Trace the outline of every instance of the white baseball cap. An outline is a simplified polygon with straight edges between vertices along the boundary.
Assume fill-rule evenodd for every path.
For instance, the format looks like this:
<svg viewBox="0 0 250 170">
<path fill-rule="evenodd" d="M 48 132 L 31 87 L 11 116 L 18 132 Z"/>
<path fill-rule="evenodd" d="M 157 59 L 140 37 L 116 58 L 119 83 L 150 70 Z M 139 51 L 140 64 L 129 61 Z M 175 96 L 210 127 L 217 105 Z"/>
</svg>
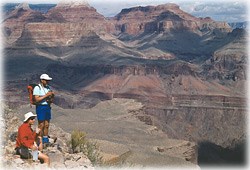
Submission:
<svg viewBox="0 0 250 170">
<path fill-rule="evenodd" d="M 45 80 L 51 80 L 53 79 L 46 74 L 42 74 L 40 77 L 41 81 L 42 79 Z"/>
<path fill-rule="evenodd" d="M 25 114 L 24 117 L 25 117 L 24 122 L 25 122 L 31 117 L 36 117 L 38 116 L 32 113 L 33 112 L 29 112 Z"/>
</svg>

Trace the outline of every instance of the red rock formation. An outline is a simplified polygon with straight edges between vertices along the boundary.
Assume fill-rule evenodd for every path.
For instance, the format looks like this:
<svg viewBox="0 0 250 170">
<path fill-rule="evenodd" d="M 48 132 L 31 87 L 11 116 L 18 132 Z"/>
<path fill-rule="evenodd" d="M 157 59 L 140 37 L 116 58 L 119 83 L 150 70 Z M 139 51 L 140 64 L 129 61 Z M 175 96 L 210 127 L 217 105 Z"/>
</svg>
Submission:
<svg viewBox="0 0 250 170">
<path fill-rule="evenodd" d="M 49 15 L 52 13 L 59 13 L 62 15 L 66 22 L 72 22 L 70 23 L 79 22 L 85 22 L 98 20 L 103 21 L 105 18 L 101 14 L 97 13 L 96 9 L 92 7 L 91 7 L 86 3 L 83 1 L 82 3 L 78 2 L 74 2 L 68 3 L 66 2 L 58 3 L 56 7 L 53 8 L 48 11 L 47 15 Z"/>
<path fill-rule="evenodd" d="M 133 35 L 137 35 L 146 32 L 164 32 L 174 30 L 181 30 L 185 29 L 202 35 L 202 30 L 207 29 L 213 29 L 218 28 L 222 31 L 228 32 L 232 30 L 229 25 L 225 23 L 221 23 L 213 21 L 209 18 L 197 18 L 181 10 L 178 5 L 172 4 L 164 4 L 166 5 L 161 5 L 154 7 L 155 6 L 140 7 L 136 7 L 128 9 L 123 9 L 115 18 L 117 21 L 117 28 L 121 30 L 121 32 L 126 33 Z"/>
<path fill-rule="evenodd" d="M 24 32 L 28 32 L 30 36 L 28 37 L 21 38 L 26 41 L 32 41 L 37 44 L 49 46 L 66 46 L 76 42 L 83 36 L 87 36 L 93 32 L 99 33 L 104 32 L 108 32 L 114 30 L 113 24 L 108 22 L 103 16 L 96 12 L 94 8 L 84 3 L 77 4 L 71 3 L 60 3 L 54 8 L 53 8 L 45 15 L 39 12 L 31 10 L 27 4 L 20 5 L 13 11 L 7 16 L 4 22 L 5 38 L 6 38 L 5 42 L 7 46 L 8 46 L 16 42 L 21 36 L 28 35 Z"/>
<path fill-rule="evenodd" d="M 49 18 L 53 18 L 56 14 L 56 16 L 62 16 L 63 20 L 63 22 L 78 23 L 84 23 L 89 26 L 88 27 L 97 32 L 106 31 L 104 32 L 109 32 L 114 30 L 114 25 L 111 24 L 113 23 L 108 22 L 105 17 L 97 12 L 95 8 L 91 7 L 88 3 L 84 2 L 72 2 L 70 3 L 64 2 L 57 4 L 57 6 L 48 11 L 49 12 L 45 15 Z"/>
<path fill-rule="evenodd" d="M 31 22 L 40 22 L 44 20 L 46 18 L 40 12 L 34 11 L 29 8 L 28 4 L 20 4 L 20 5 L 16 7 L 16 9 L 10 12 L 6 17 L 4 21 L 4 28 L 3 26 L 4 31 L 5 39 L 4 43 L 11 44 L 17 40 L 19 38 L 20 38 L 25 27 L 25 24 Z"/>
</svg>

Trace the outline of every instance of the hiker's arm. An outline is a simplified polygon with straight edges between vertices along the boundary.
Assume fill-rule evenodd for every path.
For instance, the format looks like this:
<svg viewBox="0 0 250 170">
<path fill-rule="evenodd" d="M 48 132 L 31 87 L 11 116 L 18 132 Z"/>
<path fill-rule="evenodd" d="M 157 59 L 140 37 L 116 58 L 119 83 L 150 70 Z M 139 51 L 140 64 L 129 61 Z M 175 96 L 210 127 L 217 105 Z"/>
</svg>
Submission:
<svg viewBox="0 0 250 170">
<path fill-rule="evenodd" d="M 37 146 L 34 144 L 29 148 L 34 151 L 34 150 L 38 150 L 38 146 Z"/>
<path fill-rule="evenodd" d="M 43 96 L 35 95 L 35 98 L 36 102 L 39 102 L 47 98 L 48 97 L 53 95 L 55 93 L 53 92 L 49 91 L 51 92 L 49 92 L 45 95 Z"/>
</svg>

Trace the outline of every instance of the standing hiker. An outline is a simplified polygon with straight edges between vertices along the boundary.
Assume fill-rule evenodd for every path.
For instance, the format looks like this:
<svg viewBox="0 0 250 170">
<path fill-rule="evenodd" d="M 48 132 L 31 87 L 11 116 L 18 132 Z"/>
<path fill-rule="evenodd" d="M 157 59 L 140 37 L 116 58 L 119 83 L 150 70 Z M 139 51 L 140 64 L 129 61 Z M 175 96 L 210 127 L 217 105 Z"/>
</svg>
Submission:
<svg viewBox="0 0 250 170">
<path fill-rule="evenodd" d="M 54 97 L 54 93 L 50 88 L 48 84 L 50 80 L 52 80 L 53 79 L 46 74 L 42 74 L 40 77 L 40 83 L 34 89 L 33 94 L 36 102 L 37 102 L 36 106 L 36 110 L 38 121 L 38 125 L 41 130 L 40 135 L 44 144 L 49 143 L 49 134 L 48 136 L 49 129 L 49 125 L 51 117 L 51 104 L 53 101 Z"/>
<path fill-rule="evenodd" d="M 41 152 L 42 150 L 42 140 L 38 141 L 38 144 L 36 141 L 40 130 L 38 127 L 35 132 L 31 127 L 34 123 L 37 116 L 31 112 L 29 112 L 24 115 L 25 117 L 24 122 L 18 129 L 18 134 L 16 140 L 16 153 L 21 156 L 21 158 L 25 159 L 32 158 L 33 156 L 33 160 L 36 160 L 37 158 L 42 160 L 49 165 L 50 161 L 48 156 Z"/>
</svg>

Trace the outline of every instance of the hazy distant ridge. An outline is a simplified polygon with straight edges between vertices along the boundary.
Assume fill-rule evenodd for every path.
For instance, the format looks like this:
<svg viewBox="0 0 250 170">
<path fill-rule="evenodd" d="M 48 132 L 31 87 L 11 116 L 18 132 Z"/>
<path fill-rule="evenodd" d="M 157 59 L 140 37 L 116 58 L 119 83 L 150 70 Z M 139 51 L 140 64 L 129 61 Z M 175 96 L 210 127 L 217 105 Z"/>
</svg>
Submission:
<svg viewBox="0 0 250 170">
<path fill-rule="evenodd" d="M 56 4 L 29 4 L 30 8 L 33 10 L 38 11 L 43 13 L 47 13 L 50 9 L 56 6 Z M 247 25 L 247 21 L 243 22 L 233 22 L 227 23 L 233 28 L 231 29 L 241 28 L 246 29 L 248 24 Z M 7 3 L 3 5 L 3 12 L 6 13 L 15 9 L 15 7 L 19 5 L 21 3 Z"/>
<path fill-rule="evenodd" d="M 246 21 L 244 22 L 238 22 L 228 23 L 232 28 L 233 29 L 239 28 L 246 29 L 247 29 L 248 25 L 248 22 Z"/>
</svg>

